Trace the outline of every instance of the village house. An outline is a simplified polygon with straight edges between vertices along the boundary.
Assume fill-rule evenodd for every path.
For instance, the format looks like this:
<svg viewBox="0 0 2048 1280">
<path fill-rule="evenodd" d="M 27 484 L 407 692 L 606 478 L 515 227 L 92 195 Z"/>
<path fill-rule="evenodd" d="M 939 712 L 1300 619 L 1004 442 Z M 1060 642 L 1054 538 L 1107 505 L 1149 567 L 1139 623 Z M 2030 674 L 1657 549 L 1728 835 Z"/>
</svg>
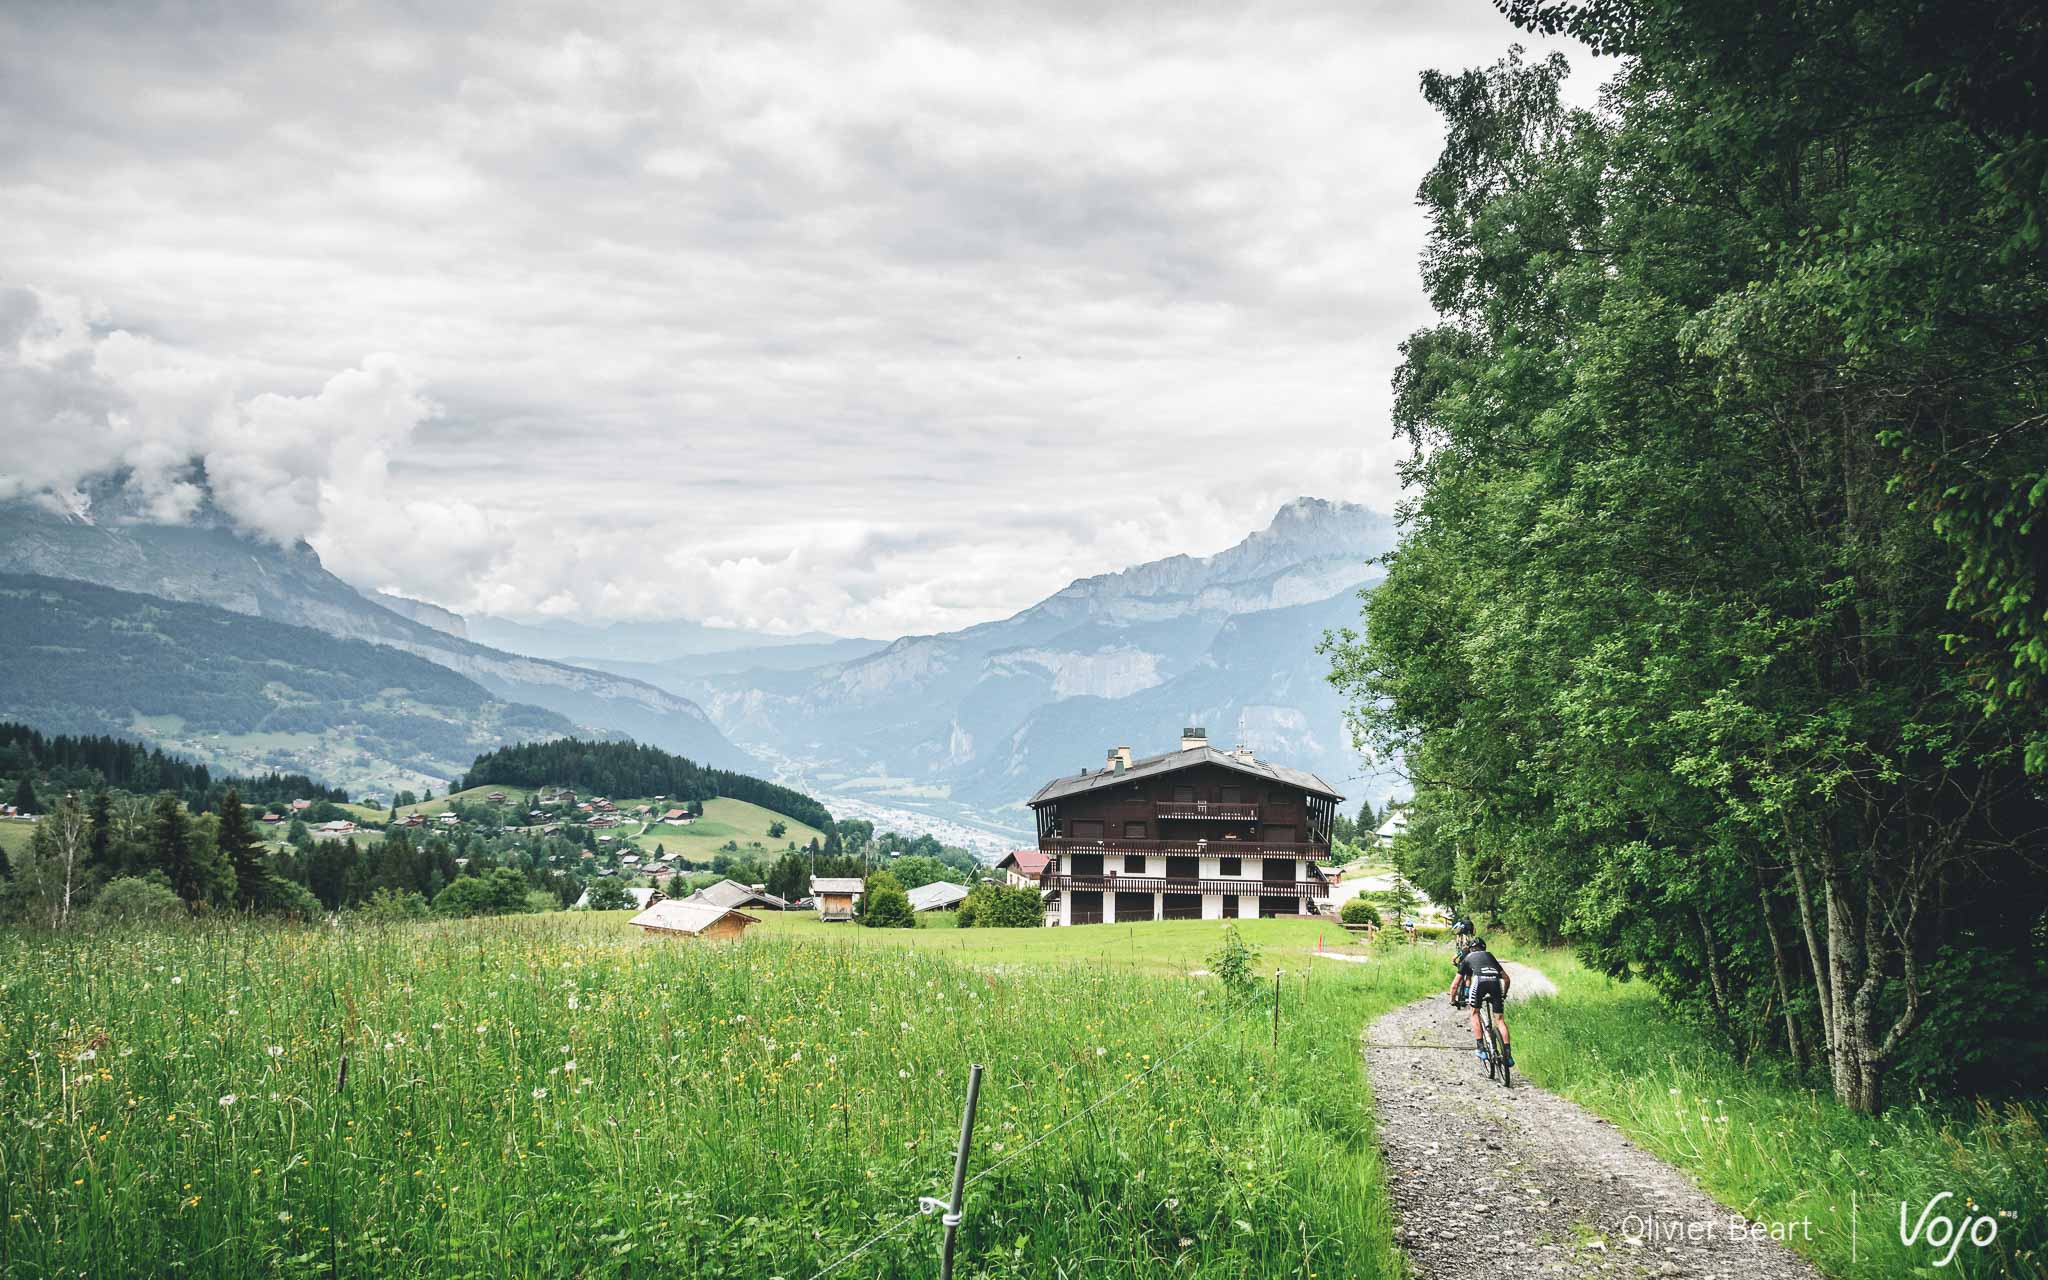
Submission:
<svg viewBox="0 0 2048 1280">
<path fill-rule="evenodd" d="M 503 804 L 506 800 L 506 794 L 501 791 L 494 791 L 487 794 L 486 799 L 493 804 Z"/>
<path fill-rule="evenodd" d="M 260 821 L 266 824 L 275 825 L 283 823 L 283 815 L 275 812 L 267 812 L 261 816 Z M 11 805 L 8 811 L 12 812 Z"/>
<path fill-rule="evenodd" d="M 864 886 L 859 877 L 813 877 L 811 887 L 821 919 L 828 921 L 847 921 L 852 919 Z"/>
<path fill-rule="evenodd" d="M 313 802 L 303 799 L 297 799 L 290 802 L 290 807 L 293 812 L 301 812 L 311 808 Z"/>
<path fill-rule="evenodd" d="M 1139 919 L 1221 919 L 1314 914 L 1329 888 L 1320 865 L 1328 859 L 1339 794 L 1315 774 L 1260 760 L 1244 747 L 1227 752 L 1210 747 L 1205 729 L 1184 729 L 1180 749 L 1136 760 L 1127 746 L 1111 749 L 1104 768 L 1052 780 L 1031 798 L 1043 853 L 1051 860 L 1039 883 L 1046 895 L 1049 924 L 1065 925 Z"/>
<path fill-rule="evenodd" d="M 628 922 L 650 933 L 674 934 L 716 941 L 733 940 L 741 936 L 748 927 L 760 921 L 735 909 L 698 901 L 664 900 L 655 903 Z"/>
<path fill-rule="evenodd" d="M 1007 854 L 995 864 L 995 869 L 1004 873 L 1006 884 L 1015 887 L 1039 888 L 1042 874 L 1052 862 L 1051 856 L 1036 849 L 1018 849 Z"/>
</svg>

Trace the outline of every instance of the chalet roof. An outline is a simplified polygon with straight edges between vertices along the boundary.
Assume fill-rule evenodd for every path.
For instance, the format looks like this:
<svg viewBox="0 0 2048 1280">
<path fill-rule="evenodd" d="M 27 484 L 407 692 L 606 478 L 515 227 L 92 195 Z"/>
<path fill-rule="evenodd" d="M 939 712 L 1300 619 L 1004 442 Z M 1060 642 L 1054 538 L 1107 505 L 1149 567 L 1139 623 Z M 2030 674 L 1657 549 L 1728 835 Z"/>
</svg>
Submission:
<svg viewBox="0 0 2048 1280">
<path fill-rule="evenodd" d="M 864 886 L 863 880 L 857 877 L 814 877 L 811 882 L 811 889 L 814 896 L 828 893 L 843 894 L 860 893 Z"/>
<path fill-rule="evenodd" d="M 1344 798 L 1315 774 L 1256 759 L 1247 759 L 1204 745 L 1138 759 L 1123 771 L 1097 770 L 1056 779 L 1044 785 L 1028 802 L 1035 807 L 1063 797 L 1207 764 L 1274 781 L 1337 800 Z"/>
<path fill-rule="evenodd" d="M 1012 867 L 1021 874 L 1034 878 L 1040 875 L 1051 860 L 1050 855 L 1035 849 L 1017 849 L 1007 854 L 995 864 L 997 869 Z"/>
<path fill-rule="evenodd" d="M 961 885 L 941 881 L 926 884 L 910 890 L 907 894 L 913 911 L 930 911 L 956 905 L 967 897 L 969 891 Z"/>
<path fill-rule="evenodd" d="M 685 901 L 706 903 L 727 908 L 759 906 L 777 910 L 785 909 L 789 904 L 780 897 L 725 878 L 692 894 Z"/>
<path fill-rule="evenodd" d="M 695 935 L 730 915 L 748 924 L 759 923 L 758 919 L 731 908 L 701 902 L 671 899 L 655 903 L 632 918 L 628 923 L 648 930 Z"/>
</svg>

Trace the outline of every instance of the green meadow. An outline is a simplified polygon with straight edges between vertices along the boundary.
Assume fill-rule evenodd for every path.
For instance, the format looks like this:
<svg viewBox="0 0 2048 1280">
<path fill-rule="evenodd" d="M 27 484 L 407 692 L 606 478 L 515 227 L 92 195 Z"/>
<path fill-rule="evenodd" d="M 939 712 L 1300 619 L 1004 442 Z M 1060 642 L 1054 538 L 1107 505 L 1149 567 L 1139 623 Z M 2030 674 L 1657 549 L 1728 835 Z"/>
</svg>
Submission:
<svg viewBox="0 0 2048 1280">
<path fill-rule="evenodd" d="M 730 947 L 646 937 L 605 913 L 392 926 L 225 925 L 0 939 L 0 1274 L 18 1275 L 810 1277 L 892 1227 L 845 1275 L 936 1275 L 938 1224 L 913 1210 L 947 1183 L 969 1061 L 986 1064 L 959 1274 L 982 1277 L 1095 1276 L 1159 1270 L 1193 1277 L 1398 1276 L 1357 1040 L 1370 1017 L 1439 984 L 1441 955 L 1395 947 L 1367 965 L 1300 961 L 1307 933 L 1257 921 L 1245 933 L 1264 947 L 1259 998 L 1234 1006 L 1217 980 L 1174 975 L 1225 937 L 1218 924 L 1031 931 L 960 949 L 967 929 L 815 932 L 790 916 Z M 1277 1048 L 1267 993 L 1273 968 L 1286 969 Z"/>
</svg>

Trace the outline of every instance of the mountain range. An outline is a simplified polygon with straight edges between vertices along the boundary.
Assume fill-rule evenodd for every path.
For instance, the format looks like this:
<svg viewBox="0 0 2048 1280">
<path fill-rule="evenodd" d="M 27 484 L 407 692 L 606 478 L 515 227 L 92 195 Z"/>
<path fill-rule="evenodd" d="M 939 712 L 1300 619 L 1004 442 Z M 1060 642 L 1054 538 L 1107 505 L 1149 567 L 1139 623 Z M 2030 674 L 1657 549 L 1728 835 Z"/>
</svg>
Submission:
<svg viewBox="0 0 2048 1280">
<path fill-rule="evenodd" d="M 694 701 L 641 680 L 489 647 L 450 633 L 447 611 L 440 627 L 397 613 L 329 573 L 309 545 L 282 547 L 240 533 L 207 502 L 183 525 L 151 523 L 116 475 L 91 484 L 64 509 L 22 501 L 0 504 L 0 571 L 70 579 L 219 609 L 400 650 L 461 674 L 504 702 L 530 704 L 555 712 L 580 729 L 624 734 L 706 764 L 732 768 L 755 763 L 723 735 Z"/>
<path fill-rule="evenodd" d="M 1380 803 L 1386 784 L 1367 775 L 1348 740 L 1340 701 L 1314 645 L 1326 629 L 1357 622 L 1357 589 L 1373 575 L 1368 561 L 1392 547 L 1395 533 L 1389 518 L 1359 506 L 1302 497 L 1281 508 L 1267 527 L 1212 557 L 1179 555 L 1078 581 L 1012 617 L 954 632 L 902 638 L 876 652 L 800 669 L 686 674 L 656 666 L 637 672 L 699 703 L 734 742 L 776 763 L 784 778 L 842 797 L 1021 832 L 1029 825 L 1023 802 L 1045 779 L 1101 764 L 1111 746 L 1157 747 L 1175 741 L 1183 725 L 1202 725 L 1216 738 L 1322 774 L 1340 790 L 1358 782 Z"/>
<path fill-rule="evenodd" d="M 1385 792 L 1352 751 L 1316 642 L 1326 629 L 1357 621 L 1357 593 L 1395 537 L 1390 519 L 1363 507 L 1303 497 L 1283 506 L 1268 526 L 1214 556 L 1179 555 L 1080 580 L 1014 616 L 961 630 L 884 642 L 819 635 L 769 636 L 687 622 L 591 624 L 464 617 L 432 603 L 358 590 L 327 571 L 309 546 L 281 547 L 244 536 L 207 505 L 186 525 L 150 524 L 114 476 L 88 489 L 63 510 L 38 501 L 0 504 L 0 571 L 92 583 L 396 650 L 462 676 L 508 714 L 480 708 L 470 729 L 487 737 L 504 715 L 529 719 L 536 734 L 627 735 L 710 765 L 771 773 L 846 809 L 900 821 L 906 812 L 1007 838 L 1029 827 L 1023 801 L 1047 778 L 1101 764 L 1110 746 L 1151 749 L 1175 740 L 1184 724 L 1205 725 L 1214 739 L 1318 772 L 1341 791 Z M 70 716 L 58 728 L 134 720 L 123 707 Z"/>
</svg>

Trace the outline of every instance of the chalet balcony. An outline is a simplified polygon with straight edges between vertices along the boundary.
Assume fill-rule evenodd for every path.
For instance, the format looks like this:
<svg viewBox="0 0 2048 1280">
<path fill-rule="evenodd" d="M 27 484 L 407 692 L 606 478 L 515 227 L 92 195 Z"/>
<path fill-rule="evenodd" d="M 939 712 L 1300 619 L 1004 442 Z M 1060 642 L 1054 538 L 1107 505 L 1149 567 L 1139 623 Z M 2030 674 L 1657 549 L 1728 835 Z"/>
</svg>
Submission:
<svg viewBox="0 0 2048 1280">
<path fill-rule="evenodd" d="M 1318 880 L 1271 882 L 1254 879 L 1170 879 L 1162 877 L 1125 876 L 1048 875 L 1041 882 L 1041 888 L 1062 891 L 1091 891 L 1272 897 L 1317 899 L 1328 891 L 1328 883 Z"/>
<path fill-rule="evenodd" d="M 1162 820 L 1207 820 L 1231 822 L 1255 822 L 1259 819 L 1260 806 L 1253 804 L 1198 801 L 1158 801 L 1153 805 L 1155 817 Z"/>
<path fill-rule="evenodd" d="M 1053 854 L 1066 853 L 1138 854 L 1183 856 L 1266 857 L 1293 857 L 1321 861 L 1331 856 L 1328 845 L 1299 842 L 1265 842 L 1245 840 L 1208 840 L 1105 837 L 1075 837 L 1051 836 L 1040 839 L 1040 851 Z"/>
</svg>

